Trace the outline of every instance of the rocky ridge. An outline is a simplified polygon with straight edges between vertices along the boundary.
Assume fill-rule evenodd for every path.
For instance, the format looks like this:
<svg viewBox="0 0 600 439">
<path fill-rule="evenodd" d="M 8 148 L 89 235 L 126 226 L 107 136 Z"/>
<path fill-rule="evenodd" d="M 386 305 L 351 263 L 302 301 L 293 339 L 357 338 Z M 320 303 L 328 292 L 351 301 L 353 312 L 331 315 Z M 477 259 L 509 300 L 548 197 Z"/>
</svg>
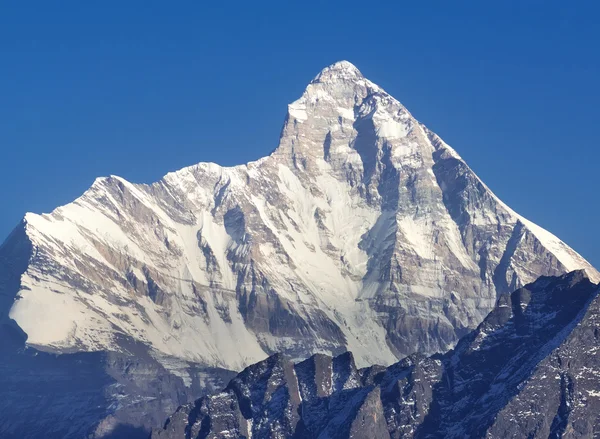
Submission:
<svg viewBox="0 0 600 439">
<path fill-rule="evenodd" d="M 541 438 L 595 438 L 600 431 L 600 379 L 600 337 L 598 326 L 600 315 L 599 288 L 580 271 L 558 277 L 546 277 L 502 297 L 495 308 L 476 330 L 462 338 L 455 349 L 446 354 L 427 357 L 416 353 L 389 367 L 376 366 L 358 369 L 350 352 L 335 357 L 319 354 L 297 364 L 278 354 L 245 369 L 221 392 L 199 399 L 195 403 L 180 407 L 169 419 L 164 427 L 153 432 L 152 439 L 257 438 Z"/>
</svg>

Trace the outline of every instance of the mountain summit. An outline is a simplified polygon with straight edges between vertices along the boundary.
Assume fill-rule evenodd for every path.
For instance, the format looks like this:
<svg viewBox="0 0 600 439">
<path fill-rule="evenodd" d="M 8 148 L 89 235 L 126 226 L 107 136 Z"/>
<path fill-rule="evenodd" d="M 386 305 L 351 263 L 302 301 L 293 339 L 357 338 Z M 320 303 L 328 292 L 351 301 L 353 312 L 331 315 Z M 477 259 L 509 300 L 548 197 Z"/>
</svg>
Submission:
<svg viewBox="0 0 600 439">
<path fill-rule="evenodd" d="M 244 165 L 227 168 L 205 162 L 168 174 L 154 185 L 133 184 L 119 177 L 99 178 L 80 198 L 45 215 L 28 214 L 0 249 L 1 321 L 26 335 L 28 345 L 44 352 L 130 351 L 132 345 L 145 347 L 156 359 L 166 356 L 236 371 L 277 351 L 301 358 L 313 352 L 353 351 L 359 366 L 374 363 L 389 364 L 414 351 L 429 353 L 446 350 L 470 329 L 476 327 L 493 308 L 499 295 L 523 286 L 542 275 L 558 275 L 581 268 L 598 281 L 599 272 L 559 239 L 512 211 L 488 189 L 452 148 L 417 120 L 399 102 L 360 73 L 350 62 L 342 61 L 321 70 L 298 100 L 289 105 L 278 148 L 270 156 Z"/>
<path fill-rule="evenodd" d="M 354 80 L 364 78 L 362 74 L 355 65 L 349 62 L 344 60 L 335 63 L 325 68 L 313 79 L 312 83 L 319 82 L 325 82 L 339 80 L 339 79 Z"/>
</svg>

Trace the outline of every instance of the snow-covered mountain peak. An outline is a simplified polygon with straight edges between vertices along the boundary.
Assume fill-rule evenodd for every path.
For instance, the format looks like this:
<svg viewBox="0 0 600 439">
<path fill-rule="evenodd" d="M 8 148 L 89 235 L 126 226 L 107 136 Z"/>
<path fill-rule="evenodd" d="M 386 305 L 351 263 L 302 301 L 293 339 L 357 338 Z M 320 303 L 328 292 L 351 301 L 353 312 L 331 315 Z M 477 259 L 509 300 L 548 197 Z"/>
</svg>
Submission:
<svg viewBox="0 0 600 439">
<path fill-rule="evenodd" d="M 28 260 L 9 310 L 0 310 L 0 316 L 7 314 L 28 334 L 28 343 L 50 350 L 119 350 L 124 339 L 135 339 L 162 354 L 235 370 L 278 350 L 303 357 L 312 352 L 354 351 L 360 364 L 387 363 L 416 350 L 431 352 L 447 349 L 467 330 L 476 326 L 496 302 L 497 297 L 539 277 L 584 268 L 596 280 L 599 273 L 559 239 L 521 217 L 499 200 L 447 144 L 417 121 L 396 99 L 362 76 L 352 64 L 341 61 L 323 70 L 289 108 L 278 147 L 272 155 L 251 163 L 228 168 L 204 162 L 171 173 L 152 185 L 134 184 L 116 176 L 99 179 L 79 199 L 46 215 L 26 215 L 26 227 L 9 238 L 32 244 L 3 246 L 0 263 L 18 258 Z"/>
<path fill-rule="evenodd" d="M 345 173 L 344 169 L 358 160 L 366 159 L 378 162 L 386 155 L 381 153 L 385 141 L 391 149 L 392 156 L 399 157 L 413 153 L 418 144 L 400 140 L 409 136 L 418 123 L 403 105 L 377 85 L 367 79 L 350 63 L 343 61 L 326 68 L 310 83 L 300 98 L 288 106 L 288 113 L 280 141 L 279 150 L 296 162 L 300 161 L 307 166 L 313 164 L 318 167 L 319 163 L 313 163 L 315 158 L 320 156 L 339 172 Z M 413 135 L 425 135 L 420 131 L 416 131 Z M 368 168 L 376 163 L 367 163 Z"/>
<path fill-rule="evenodd" d="M 315 77 L 311 83 L 318 83 L 333 82 L 341 80 L 354 80 L 364 78 L 358 68 L 348 61 L 342 60 L 344 61 L 339 61 L 325 68 Z"/>
</svg>

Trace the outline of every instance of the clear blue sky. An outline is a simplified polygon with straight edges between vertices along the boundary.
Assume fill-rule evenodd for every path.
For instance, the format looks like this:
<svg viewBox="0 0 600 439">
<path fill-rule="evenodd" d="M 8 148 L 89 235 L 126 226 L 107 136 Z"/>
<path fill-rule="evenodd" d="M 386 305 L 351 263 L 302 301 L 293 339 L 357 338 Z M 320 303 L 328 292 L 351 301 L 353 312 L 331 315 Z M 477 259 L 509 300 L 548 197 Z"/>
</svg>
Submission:
<svg viewBox="0 0 600 439">
<path fill-rule="evenodd" d="M 238 2 L 181 2 L 130 1 L 39 1 L 3 2 L 0 9 L 0 235 L 6 236 L 26 211 L 46 212 L 77 197 L 99 176 L 116 174 L 135 182 L 154 182 L 167 172 L 205 160 L 231 166 L 264 156 L 276 146 L 287 104 L 299 96 L 310 79 L 324 66 L 345 58 L 406 105 L 413 114 L 448 141 L 497 194 L 519 212 L 556 234 L 600 267 L 600 199 L 598 167 L 600 144 L 597 133 L 600 113 L 600 8 L 592 1 L 484 1 Z"/>
</svg>

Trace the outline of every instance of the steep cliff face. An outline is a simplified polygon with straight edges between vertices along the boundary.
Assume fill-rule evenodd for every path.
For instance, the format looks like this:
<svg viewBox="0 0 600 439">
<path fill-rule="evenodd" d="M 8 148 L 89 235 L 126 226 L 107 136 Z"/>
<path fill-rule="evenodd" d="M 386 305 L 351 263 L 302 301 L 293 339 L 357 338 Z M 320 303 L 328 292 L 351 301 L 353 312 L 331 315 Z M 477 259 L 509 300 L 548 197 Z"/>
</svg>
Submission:
<svg viewBox="0 0 600 439">
<path fill-rule="evenodd" d="M 478 328 L 460 340 L 455 350 L 428 358 L 416 353 L 387 368 L 380 366 L 358 369 L 350 352 L 333 358 L 320 353 L 296 365 L 278 354 L 247 368 L 234 379 L 225 390 L 181 407 L 168 420 L 165 426 L 154 431 L 152 439 L 254 438 L 489 438 L 582 438 L 595 437 L 600 430 L 600 380 L 600 337 L 598 333 L 600 302 L 598 286 L 590 282 L 582 270 L 558 277 L 546 277 L 502 297 L 495 308 Z"/>
<path fill-rule="evenodd" d="M 46 215 L 27 214 L 22 225 L 1 251 L 3 261 L 26 261 L 21 274 L 3 287 L 3 315 L 10 317 L 27 336 L 28 345 L 51 352 L 123 351 L 121 340 L 141 342 L 157 353 L 235 371 L 280 350 L 298 358 L 315 351 L 334 353 L 352 349 L 359 364 L 389 364 L 408 353 L 443 351 L 454 345 L 458 337 L 477 325 L 492 308 L 497 297 L 538 278 L 583 267 L 595 279 L 599 274 L 582 258 L 554 236 L 511 211 L 478 179 L 455 151 L 419 122 L 395 99 L 367 79 L 349 62 L 339 62 L 323 70 L 308 86 L 301 98 L 289 106 L 278 148 L 268 158 L 229 169 L 205 162 L 170 174 L 153 185 L 132 184 L 119 177 L 99 178 L 79 199 Z"/>
</svg>

